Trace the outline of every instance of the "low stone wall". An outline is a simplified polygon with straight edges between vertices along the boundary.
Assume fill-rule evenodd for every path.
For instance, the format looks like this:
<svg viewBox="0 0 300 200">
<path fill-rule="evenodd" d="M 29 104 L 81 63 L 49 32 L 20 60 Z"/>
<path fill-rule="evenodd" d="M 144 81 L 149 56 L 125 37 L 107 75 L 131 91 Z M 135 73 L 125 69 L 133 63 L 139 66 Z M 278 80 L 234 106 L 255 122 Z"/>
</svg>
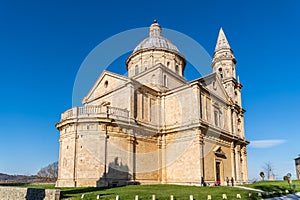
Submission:
<svg viewBox="0 0 300 200">
<path fill-rule="evenodd" d="M 7 187 L 0 187 L 0 199 L 3 200 L 59 200 L 60 198 L 60 191 L 55 189 L 47 189 L 27 188 Z"/>
</svg>

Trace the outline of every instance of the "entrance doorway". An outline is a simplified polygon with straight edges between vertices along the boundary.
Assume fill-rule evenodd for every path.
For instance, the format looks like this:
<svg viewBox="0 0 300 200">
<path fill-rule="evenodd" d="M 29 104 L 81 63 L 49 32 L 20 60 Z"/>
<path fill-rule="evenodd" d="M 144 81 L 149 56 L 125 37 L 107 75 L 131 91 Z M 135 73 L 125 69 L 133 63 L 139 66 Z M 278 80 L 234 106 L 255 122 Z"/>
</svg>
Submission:
<svg viewBox="0 0 300 200">
<path fill-rule="evenodd" d="M 220 173 L 220 167 L 221 163 L 220 162 L 216 162 L 216 184 L 219 185 L 220 185 L 220 176 L 221 178 Z"/>
</svg>

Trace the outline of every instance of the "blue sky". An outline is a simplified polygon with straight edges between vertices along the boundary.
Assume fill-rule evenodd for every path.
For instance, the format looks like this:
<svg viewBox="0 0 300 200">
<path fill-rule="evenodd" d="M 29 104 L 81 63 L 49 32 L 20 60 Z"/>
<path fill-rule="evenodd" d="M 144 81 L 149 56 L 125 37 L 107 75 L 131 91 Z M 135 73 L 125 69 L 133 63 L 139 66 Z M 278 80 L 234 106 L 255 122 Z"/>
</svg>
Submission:
<svg viewBox="0 0 300 200">
<path fill-rule="evenodd" d="M 299 59 L 300 33 L 300 2 L 296 0 L 284 1 L 166 1 L 30 1 L 0 1 L 0 87 L 1 91 L 0 128 L 1 139 L 0 152 L 0 172 L 12 174 L 34 174 L 42 167 L 58 159 L 59 141 L 59 134 L 54 125 L 59 121 L 60 113 L 72 106 L 72 90 L 77 71 L 85 58 L 93 48 L 109 37 L 125 30 L 149 26 L 155 17 L 162 26 L 184 33 L 198 41 L 212 56 L 219 28 L 222 26 L 238 61 L 237 71 L 243 85 L 243 105 L 247 111 L 245 115 L 246 136 L 249 141 L 271 140 L 261 148 L 260 143 L 254 142 L 248 148 L 249 179 L 257 178 L 265 162 L 271 162 L 275 169 L 275 174 L 280 178 L 290 171 L 295 178 L 294 158 L 300 153 L 299 143 L 300 139 L 299 129 L 300 97 L 299 79 L 300 69 Z M 119 68 L 126 68 L 120 61 Z"/>
</svg>

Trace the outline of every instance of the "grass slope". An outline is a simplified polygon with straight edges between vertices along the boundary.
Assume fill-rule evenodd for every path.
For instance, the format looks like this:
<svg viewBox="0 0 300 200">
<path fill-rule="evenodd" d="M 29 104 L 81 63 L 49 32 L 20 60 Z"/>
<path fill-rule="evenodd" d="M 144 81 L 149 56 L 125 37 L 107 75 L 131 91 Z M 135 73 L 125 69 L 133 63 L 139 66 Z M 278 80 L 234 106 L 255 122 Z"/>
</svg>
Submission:
<svg viewBox="0 0 300 200">
<path fill-rule="evenodd" d="M 289 185 L 287 181 L 262 181 L 244 185 L 246 187 L 254 188 L 255 189 L 259 189 L 261 190 L 270 192 L 275 191 L 277 192 L 282 191 L 289 190 L 289 191 L 294 193 L 295 192 L 299 192 L 300 190 L 300 180 L 295 180 L 293 181 L 292 181 L 291 185 L 295 185 L 295 189 L 292 189 L 290 185 Z"/>
<path fill-rule="evenodd" d="M 222 194 L 226 194 L 228 199 L 237 199 L 235 195 L 240 194 L 243 199 L 258 199 L 257 193 L 239 188 L 222 186 L 218 187 L 202 187 L 190 186 L 168 185 L 132 185 L 128 186 L 111 188 L 96 188 L 92 187 L 76 188 L 59 188 L 61 191 L 61 199 L 75 200 L 80 199 L 82 194 L 85 194 L 85 200 L 95 200 L 98 194 L 100 195 L 100 199 L 107 200 L 115 200 L 117 194 L 120 196 L 120 200 L 135 200 L 135 195 L 139 195 L 139 200 L 151 200 L 154 193 L 157 200 L 170 200 L 170 195 L 173 195 L 175 200 L 189 200 L 189 195 L 193 195 L 194 200 L 206 200 L 208 195 L 211 195 L 212 200 L 222 200 Z M 290 194 L 300 190 L 300 181 L 293 181 L 296 187 L 295 190 L 290 188 L 286 181 L 265 181 L 263 182 L 258 182 L 250 184 L 244 185 L 243 186 L 266 191 L 270 192 L 275 191 L 277 192 L 273 194 L 267 193 L 263 193 L 262 196 L 264 198 L 277 196 L 284 195 L 279 192 L 282 191 L 289 190 Z M 54 185 L 31 185 L 26 187 L 29 187 L 51 189 L 55 189 Z M 251 197 L 249 197 L 249 193 L 252 193 Z"/>
<path fill-rule="evenodd" d="M 139 195 L 139 200 L 148 200 L 152 199 L 152 195 L 155 194 L 157 200 L 170 200 L 170 195 L 173 195 L 176 200 L 184 199 L 188 200 L 190 195 L 193 195 L 194 199 L 207 199 L 207 195 L 211 195 L 213 200 L 222 200 L 222 194 L 227 194 L 227 199 L 236 199 L 236 195 L 239 194 L 243 197 L 247 197 L 249 193 L 248 191 L 242 189 L 231 187 L 203 187 L 189 186 L 167 185 L 130 185 L 130 186 L 111 188 L 105 189 L 89 188 L 63 189 L 61 192 L 62 199 L 70 198 L 71 199 L 79 199 L 83 193 L 86 195 L 86 199 L 96 199 L 96 195 L 100 195 L 100 199 L 110 200 L 114 200 L 116 197 L 116 195 L 119 195 L 121 200 L 123 199 L 130 200 L 135 198 L 135 195 Z"/>
</svg>

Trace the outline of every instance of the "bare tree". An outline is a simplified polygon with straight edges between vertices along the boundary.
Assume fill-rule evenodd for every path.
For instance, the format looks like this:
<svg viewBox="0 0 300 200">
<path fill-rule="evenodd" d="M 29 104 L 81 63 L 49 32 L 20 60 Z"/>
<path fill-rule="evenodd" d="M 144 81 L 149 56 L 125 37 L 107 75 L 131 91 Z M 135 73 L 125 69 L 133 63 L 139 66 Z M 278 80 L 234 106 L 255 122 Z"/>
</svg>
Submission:
<svg viewBox="0 0 300 200">
<path fill-rule="evenodd" d="M 275 175 L 274 172 L 274 168 L 271 162 L 267 162 L 269 163 L 265 163 L 265 166 L 264 164 L 263 169 L 265 173 L 267 176 L 268 180 L 274 180 Z"/>
<path fill-rule="evenodd" d="M 41 169 L 39 171 L 37 174 L 37 176 L 42 178 L 57 179 L 58 175 L 58 162 L 54 162 L 54 163 L 48 165 L 48 166 Z"/>
</svg>

